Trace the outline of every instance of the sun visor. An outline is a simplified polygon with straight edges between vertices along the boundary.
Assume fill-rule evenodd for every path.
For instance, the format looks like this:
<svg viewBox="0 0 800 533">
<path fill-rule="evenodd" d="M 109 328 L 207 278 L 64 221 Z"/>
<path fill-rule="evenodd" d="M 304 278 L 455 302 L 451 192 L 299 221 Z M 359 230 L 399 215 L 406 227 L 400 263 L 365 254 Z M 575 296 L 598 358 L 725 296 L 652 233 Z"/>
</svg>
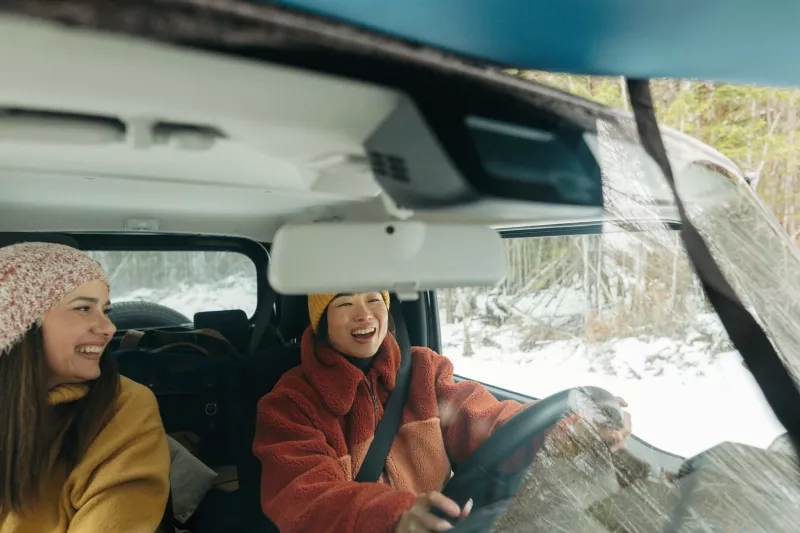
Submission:
<svg viewBox="0 0 800 533">
<path fill-rule="evenodd" d="M 387 223 L 340 222 L 285 225 L 278 230 L 272 243 L 269 279 L 271 285 L 277 292 L 285 294 L 365 292 L 375 290 L 391 290 L 403 299 L 413 299 L 421 291 L 469 286 L 495 286 L 506 275 L 506 254 L 501 235 L 486 226 L 427 224 L 416 221 L 399 221 Z"/>
<path fill-rule="evenodd" d="M 507 199 L 545 204 L 577 206 L 595 209 L 603 205 L 602 184 L 600 167 L 585 139 L 586 129 L 554 113 L 526 105 L 512 110 L 485 104 L 468 110 L 459 107 L 419 108 L 411 100 L 404 100 L 365 143 L 375 177 L 384 190 L 401 206 L 416 209 L 433 209 L 469 203 L 485 199 Z"/>
</svg>

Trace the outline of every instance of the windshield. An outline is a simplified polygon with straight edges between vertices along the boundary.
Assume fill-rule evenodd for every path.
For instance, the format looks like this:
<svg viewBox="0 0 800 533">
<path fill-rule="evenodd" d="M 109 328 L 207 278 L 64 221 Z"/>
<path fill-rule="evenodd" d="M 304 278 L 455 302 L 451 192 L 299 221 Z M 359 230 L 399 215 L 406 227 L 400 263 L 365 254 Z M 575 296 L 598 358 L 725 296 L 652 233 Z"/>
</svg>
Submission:
<svg viewBox="0 0 800 533">
<path fill-rule="evenodd" d="M 603 170 L 606 221 L 601 233 L 544 237 L 513 234 L 506 240 L 509 274 L 501 288 L 438 291 L 443 349 L 461 376 L 540 399 L 571 387 L 598 386 L 628 401 L 635 435 L 646 443 L 643 448 L 634 442 L 626 453 L 612 457 L 575 433 L 569 446 L 553 441 L 545 447 L 528 472 L 524 484 L 493 531 L 586 531 L 590 532 L 711 531 L 792 531 L 800 499 L 796 481 L 800 475 L 792 449 L 773 444 L 784 431 L 709 305 L 679 238 L 677 213 L 662 174 L 636 143 L 635 129 L 631 121 L 600 122 L 594 150 Z M 669 132 L 665 139 L 678 186 L 692 222 L 705 237 L 715 257 L 743 301 L 762 324 L 781 355 L 796 374 L 800 316 L 800 264 L 795 246 L 729 160 L 685 137 Z"/>
<path fill-rule="evenodd" d="M 625 398 L 634 421 L 634 434 L 656 448 L 687 458 L 728 440 L 765 448 L 783 431 L 751 375 L 731 345 L 719 319 L 708 304 L 685 253 L 677 231 L 665 226 L 631 233 L 609 223 L 602 234 L 509 237 L 505 241 L 510 273 L 500 289 L 439 291 L 443 349 L 462 376 L 540 399 L 567 388 L 589 385 L 599 386 Z M 458 301 L 462 294 L 475 302 L 467 331 L 470 347 L 465 354 L 465 324 L 454 317 L 455 305 L 448 313 L 448 302 Z"/>
<path fill-rule="evenodd" d="M 684 201 L 689 218 L 704 237 L 716 260 L 744 303 L 762 324 L 788 366 L 796 373 L 798 367 L 797 350 L 800 339 L 798 304 L 800 300 L 800 256 L 796 247 L 768 210 L 732 166 L 723 167 L 724 159 L 711 160 L 713 156 L 675 138 L 667 138 L 667 146 L 679 193 Z M 600 142 L 599 157 L 605 178 L 606 208 L 609 216 L 626 224 L 628 228 L 644 232 L 665 247 L 670 247 L 670 240 L 682 248 L 680 243 L 664 236 L 663 230 L 670 219 L 678 221 L 677 213 L 669 218 L 669 210 L 674 208 L 664 199 L 665 180 L 652 161 L 642 155 L 638 148 L 623 139 L 625 135 L 632 135 L 633 127 L 631 123 L 616 125 L 601 123 L 598 127 Z"/>
</svg>

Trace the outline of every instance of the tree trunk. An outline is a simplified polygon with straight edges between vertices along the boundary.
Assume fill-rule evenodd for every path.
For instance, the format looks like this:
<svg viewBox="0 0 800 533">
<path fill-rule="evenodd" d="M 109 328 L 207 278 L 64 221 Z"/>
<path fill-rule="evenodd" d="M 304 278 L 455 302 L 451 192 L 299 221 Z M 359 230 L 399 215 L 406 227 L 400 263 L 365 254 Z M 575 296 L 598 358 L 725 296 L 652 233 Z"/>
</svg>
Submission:
<svg viewBox="0 0 800 533">
<path fill-rule="evenodd" d="M 464 337 L 463 354 L 466 358 L 474 354 L 470 334 L 470 326 L 474 307 L 471 306 L 471 297 L 469 288 L 457 288 L 457 297 L 456 314 L 461 317 Z"/>
<path fill-rule="evenodd" d="M 472 342 L 470 337 L 469 326 L 468 324 L 469 320 L 465 320 L 462 322 L 463 326 L 464 341 L 463 348 L 463 357 L 471 357 L 475 354 L 472 346 Z"/>
<path fill-rule="evenodd" d="M 623 107 L 626 111 L 630 111 L 630 103 L 627 91 L 626 81 L 624 76 L 619 77 L 620 93 Z"/>
<path fill-rule="evenodd" d="M 677 295 L 678 275 L 679 260 L 681 249 L 681 244 L 679 232 L 675 232 L 675 241 L 676 241 L 672 266 L 671 279 L 671 283 L 669 301 L 668 307 L 671 312 L 675 311 Z"/>
<path fill-rule="evenodd" d="M 585 308 L 584 313 L 584 323 L 588 328 L 592 308 L 591 295 L 590 272 L 590 263 L 588 235 L 582 235 L 582 251 L 583 273 L 583 287 Z"/>
<path fill-rule="evenodd" d="M 596 303 L 596 311 L 597 317 L 601 317 L 603 306 L 603 282 L 602 278 L 603 266 L 603 234 L 598 234 L 600 235 L 593 236 L 597 243 L 596 266 L 596 283 L 595 287 Z"/>
<path fill-rule="evenodd" d="M 453 289 L 445 289 L 443 292 L 445 308 L 445 319 L 447 324 L 453 324 L 455 320 L 454 317 L 454 303 Z"/>
</svg>

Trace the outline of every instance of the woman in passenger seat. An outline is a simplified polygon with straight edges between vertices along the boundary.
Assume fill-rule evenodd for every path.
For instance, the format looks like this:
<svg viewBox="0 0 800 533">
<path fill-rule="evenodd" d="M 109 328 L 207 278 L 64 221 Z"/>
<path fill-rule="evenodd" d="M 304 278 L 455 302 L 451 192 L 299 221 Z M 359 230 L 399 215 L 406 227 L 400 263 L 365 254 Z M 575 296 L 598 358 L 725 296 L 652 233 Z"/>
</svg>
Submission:
<svg viewBox="0 0 800 533">
<path fill-rule="evenodd" d="M 307 298 L 311 325 L 304 333 L 301 346 L 301 365 L 284 375 L 274 389 L 260 400 L 253 450 L 262 463 L 262 509 L 283 533 L 316 532 L 395 533 L 443 531 L 452 526 L 429 511 L 435 506 L 454 518 L 470 513 L 439 493 L 451 474 L 450 459 L 461 463 L 496 429 L 524 406 L 514 401 L 498 401 L 480 384 L 468 381 L 454 382 L 452 362 L 427 348 L 413 347 L 411 384 L 401 423 L 379 483 L 359 483 L 354 481 L 394 384 L 401 353 L 391 330 L 388 292 L 354 294 L 317 294 Z M 630 433 L 630 424 L 609 434 L 612 450 L 621 447 Z"/>
<path fill-rule="evenodd" d="M 107 316 L 109 305 L 109 282 L 100 265 L 82 251 L 53 243 L 22 243 L 0 248 L 0 533 L 87 533 L 110 532 L 152 533 L 158 528 L 168 500 L 170 460 L 167 441 L 153 393 L 147 388 L 119 376 L 112 356 L 103 353 L 116 329 Z"/>
</svg>

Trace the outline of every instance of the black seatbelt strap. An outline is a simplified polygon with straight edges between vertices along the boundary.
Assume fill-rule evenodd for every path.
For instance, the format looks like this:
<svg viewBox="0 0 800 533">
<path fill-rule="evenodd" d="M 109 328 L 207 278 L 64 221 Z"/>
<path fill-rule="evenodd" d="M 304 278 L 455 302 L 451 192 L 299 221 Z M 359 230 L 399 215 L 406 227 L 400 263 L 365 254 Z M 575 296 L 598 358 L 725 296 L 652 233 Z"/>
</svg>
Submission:
<svg viewBox="0 0 800 533">
<path fill-rule="evenodd" d="M 729 337 L 757 382 L 780 423 L 785 427 L 797 449 L 800 453 L 800 393 L 794 380 L 762 328 L 745 307 L 722 273 L 703 238 L 687 216 L 684 206 L 679 196 L 672 171 L 658 126 L 648 80 L 627 80 L 628 89 L 642 145 L 660 167 L 674 195 L 681 221 L 681 234 L 688 255 L 709 300 L 720 319 Z"/>
<path fill-rule="evenodd" d="M 271 286 L 268 281 L 265 281 L 266 285 L 266 291 L 260 304 L 262 310 L 261 314 L 257 317 L 255 322 L 248 347 L 247 356 L 251 357 L 257 349 L 266 331 L 269 327 L 276 301 L 278 296 L 276 292 Z"/>
<path fill-rule="evenodd" d="M 356 476 L 355 481 L 360 482 L 377 482 L 383 472 L 387 457 L 400 425 L 403 410 L 408 396 L 411 379 L 411 349 L 409 336 L 401 305 L 396 296 L 392 295 L 390 304 L 391 308 L 391 314 L 395 322 L 396 332 L 395 336 L 399 346 L 401 359 L 396 378 L 395 385 L 389 396 L 383 416 L 378 423 L 373 440 L 367 452 L 365 459 Z"/>
</svg>

